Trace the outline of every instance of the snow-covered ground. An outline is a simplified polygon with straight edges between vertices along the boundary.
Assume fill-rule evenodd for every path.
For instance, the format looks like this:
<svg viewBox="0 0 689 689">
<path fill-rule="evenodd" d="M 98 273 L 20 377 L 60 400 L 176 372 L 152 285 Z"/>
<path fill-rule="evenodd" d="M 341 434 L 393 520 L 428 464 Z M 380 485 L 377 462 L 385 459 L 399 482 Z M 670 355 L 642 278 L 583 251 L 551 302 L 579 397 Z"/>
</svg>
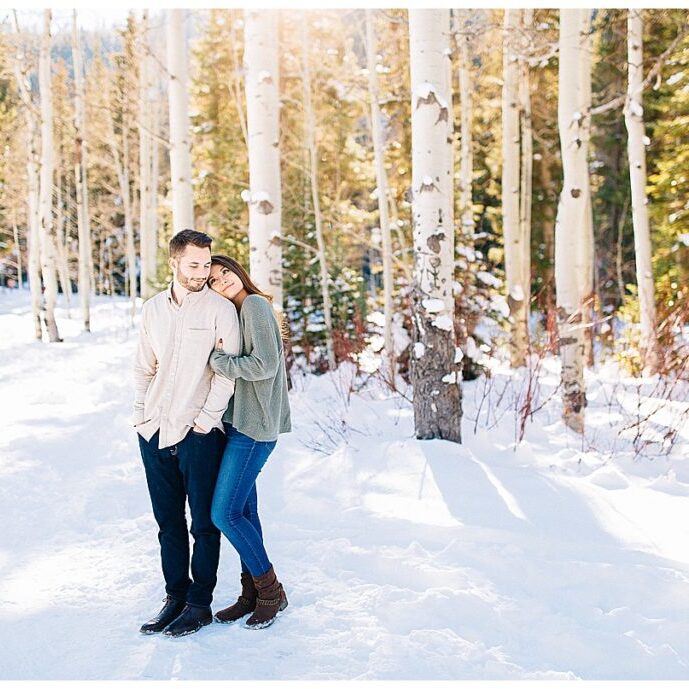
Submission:
<svg viewBox="0 0 689 689">
<path fill-rule="evenodd" d="M 352 369 L 345 366 L 330 375 L 298 377 L 291 397 L 294 432 L 282 438 L 259 478 L 259 499 L 268 551 L 291 603 L 281 618 L 266 631 L 215 624 L 181 639 L 139 635 L 138 626 L 160 608 L 163 595 L 156 534 L 134 432 L 130 429 L 131 363 L 137 335 L 127 328 L 127 302 L 96 299 L 90 335 L 80 334 L 78 319 L 58 321 L 65 342 L 51 345 L 33 341 L 28 295 L 0 291 L 0 524 L 0 679 L 689 679 L 689 453 L 685 428 L 669 455 L 635 454 L 630 440 L 618 434 L 625 415 L 653 402 L 611 367 L 590 378 L 585 443 L 562 427 L 557 398 L 539 410 L 515 452 L 515 414 L 510 410 L 520 386 L 498 370 L 487 390 L 483 380 L 464 384 L 464 445 L 414 440 L 411 404 L 371 384 L 349 396 Z M 224 540 L 215 607 L 234 601 L 238 592 L 238 558 Z M 540 392 L 545 396 L 557 382 L 556 361 L 545 361 Z M 675 420 L 667 410 L 654 419 L 659 438 Z"/>
</svg>

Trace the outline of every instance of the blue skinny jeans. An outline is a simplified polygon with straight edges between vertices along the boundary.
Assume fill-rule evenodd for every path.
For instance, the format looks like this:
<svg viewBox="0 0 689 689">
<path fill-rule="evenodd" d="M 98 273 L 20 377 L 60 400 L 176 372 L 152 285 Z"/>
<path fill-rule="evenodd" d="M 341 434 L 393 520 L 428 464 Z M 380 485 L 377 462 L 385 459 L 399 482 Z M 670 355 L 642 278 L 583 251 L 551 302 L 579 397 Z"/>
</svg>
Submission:
<svg viewBox="0 0 689 689">
<path fill-rule="evenodd" d="M 256 482 L 258 475 L 275 447 L 277 441 L 258 441 L 240 432 L 229 424 L 225 424 L 227 442 L 221 462 L 211 508 L 211 517 L 214 524 L 228 539 L 240 556 L 242 572 L 247 572 L 256 577 L 265 574 L 271 567 L 263 542 L 261 524 L 258 516 Z"/>
</svg>

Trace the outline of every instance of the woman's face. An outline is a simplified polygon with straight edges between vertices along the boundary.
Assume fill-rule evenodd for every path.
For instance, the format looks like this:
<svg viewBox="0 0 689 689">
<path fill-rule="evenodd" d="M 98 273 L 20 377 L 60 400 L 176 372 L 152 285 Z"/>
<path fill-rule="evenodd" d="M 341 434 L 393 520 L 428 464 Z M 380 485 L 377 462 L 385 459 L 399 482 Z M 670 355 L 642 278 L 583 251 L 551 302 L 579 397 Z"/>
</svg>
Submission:
<svg viewBox="0 0 689 689">
<path fill-rule="evenodd" d="M 230 300 L 236 297 L 243 289 L 243 285 L 238 275 L 231 270 L 224 266 L 219 264 L 215 264 L 211 266 L 210 273 L 208 280 L 208 286 L 213 290 Z"/>
</svg>

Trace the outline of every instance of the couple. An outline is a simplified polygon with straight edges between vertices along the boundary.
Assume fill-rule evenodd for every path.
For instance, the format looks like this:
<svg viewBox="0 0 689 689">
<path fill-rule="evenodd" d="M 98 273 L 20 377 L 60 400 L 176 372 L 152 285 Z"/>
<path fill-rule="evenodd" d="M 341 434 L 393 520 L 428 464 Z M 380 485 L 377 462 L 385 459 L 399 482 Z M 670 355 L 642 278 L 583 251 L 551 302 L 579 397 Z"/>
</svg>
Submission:
<svg viewBox="0 0 689 689">
<path fill-rule="evenodd" d="M 214 620 L 210 606 L 217 577 L 221 531 L 240 555 L 242 592 L 236 603 L 216 613 L 217 622 L 231 623 L 252 612 L 245 625 L 250 628 L 268 627 L 287 605 L 287 599 L 265 550 L 257 508 L 256 478 L 276 445 L 278 434 L 291 431 L 281 330 L 269 296 L 260 291 L 240 264 L 225 256 L 211 256 L 211 237 L 201 232 L 183 229 L 169 241 L 169 263 L 175 277 L 168 289 L 148 300 L 143 307 L 135 369 L 134 426 L 137 433 L 153 510 L 158 527 L 162 566 L 167 595 L 160 613 L 141 627 L 142 634 L 160 632 L 175 637 L 193 633 Z M 185 512 L 187 500 L 190 508 L 193 545 L 190 564 L 189 537 Z"/>
</svg>

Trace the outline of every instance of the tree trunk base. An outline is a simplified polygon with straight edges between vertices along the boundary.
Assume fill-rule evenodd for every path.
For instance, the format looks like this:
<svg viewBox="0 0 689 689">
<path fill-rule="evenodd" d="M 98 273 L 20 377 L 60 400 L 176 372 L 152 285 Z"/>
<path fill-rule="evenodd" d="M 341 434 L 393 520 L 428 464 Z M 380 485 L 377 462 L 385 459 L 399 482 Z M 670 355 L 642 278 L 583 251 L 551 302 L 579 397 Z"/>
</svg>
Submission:
<svg viewBox="0 0 689 689">
<path fill-rule="evenodd" d="M 423 353 L 419 357 L 413 350 L 411 354 L 411 376 L 414 393 L 413 401 L 416 438 L 421 439 L 443 439 L 461 444 L 462 395 L 461 390 L 461 366 L 455 361 L 455 347 L 452 332 L 440 329 L 431 324 L 433 319 L 425 316 L 422 307 L 418 304 L 419 311 L 415 312 L 415 342 L 423 344 Z"/>
</svg>

